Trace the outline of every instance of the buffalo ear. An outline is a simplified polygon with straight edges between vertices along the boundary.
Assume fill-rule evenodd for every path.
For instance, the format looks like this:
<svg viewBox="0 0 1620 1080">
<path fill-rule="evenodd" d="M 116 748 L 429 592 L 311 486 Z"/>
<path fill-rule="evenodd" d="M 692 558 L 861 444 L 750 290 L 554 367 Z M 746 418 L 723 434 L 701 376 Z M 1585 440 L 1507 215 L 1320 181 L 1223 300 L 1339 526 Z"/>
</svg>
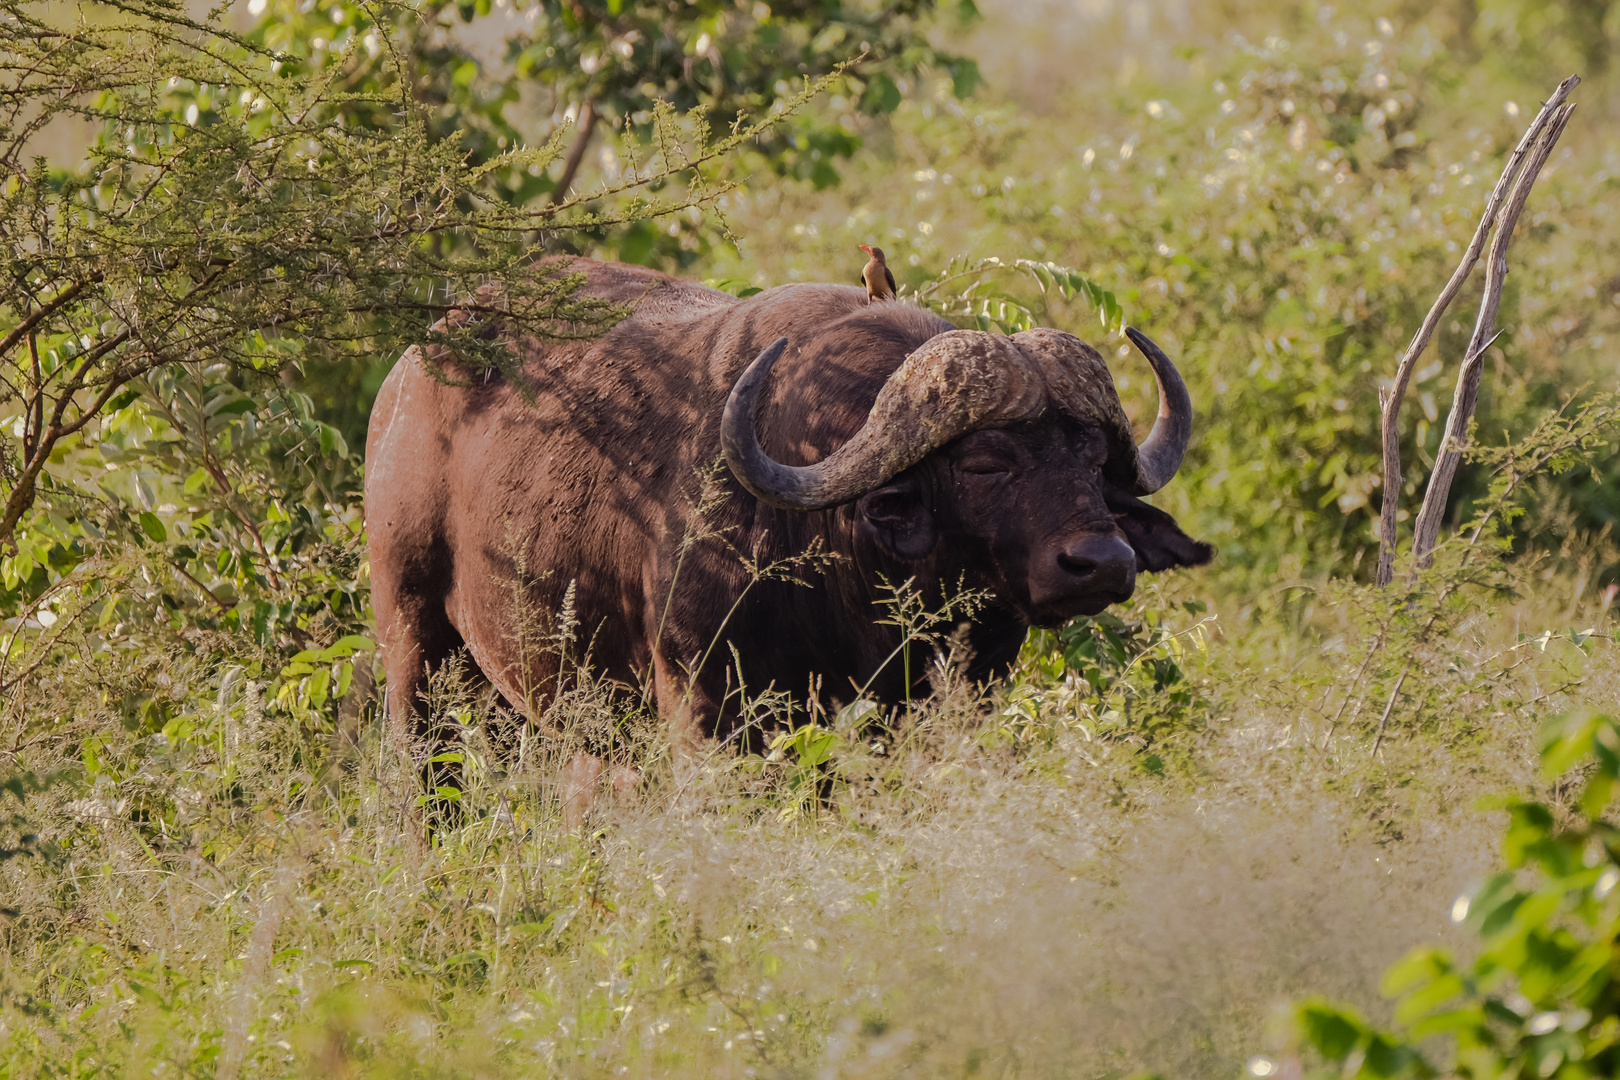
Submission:
<svg viewBox="0 0 1620 1080">
<path fill-rule="evenodd" d="M 938 530 L 931 512 L 923 503 L 917 481 L 913 477 L 896 480 L 861 497 L 855 505 L 859 532 L 890 555 L 902 561 L 920 561 L 931 553 L 938 542 Z"/>
<path fill-rule="evenodd" d="M 1186 535 L 1170 515 L 1110 485 L 1105 485 L 1105 501 L 1116 523 L 1135 552 L 1138 572 L 1156 572 L 1179 566 L 1195 566 L 1209 563 L 1216 551 L 1211 545 L 1197 541 Z"/>
</svg>

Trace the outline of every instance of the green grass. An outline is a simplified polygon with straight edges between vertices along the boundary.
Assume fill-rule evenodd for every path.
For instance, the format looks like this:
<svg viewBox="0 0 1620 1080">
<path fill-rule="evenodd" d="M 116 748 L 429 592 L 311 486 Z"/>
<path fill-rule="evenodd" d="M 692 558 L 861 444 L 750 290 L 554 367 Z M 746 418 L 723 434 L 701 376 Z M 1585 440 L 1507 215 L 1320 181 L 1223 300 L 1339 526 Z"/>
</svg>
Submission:
<svg viewBox="0 0 1620 1080">
<path fill-rule="evenodd" d="M 1344 659 L 1369 645 L 1347 601 L 1216 611 L 1226 631 L 1179 662 L 1198 706 L 1173 725 L 1154 720 L 1151 683 L 1110 693 L 1134 701 L 1131 720 L 1101 708 L 1089 691 L 1035 673 L 987 692 L 956 684 L 881 731 L 834 730 L 830 796 L 813 798 L 791 753 L 775 763 L 719 751 L 673 758 L 649 728 L 635 745 L 645 782 L 627 805 L 600 804 L 581 831 L 564 831 L 556 796 L 564 743 L 534 737 L 520 754 L 495 755 L 477 727 L 465 739 L 469 775 L 458 821 L 422 841 L 413 785 L 373 723 L 351 747 L 263 703 L 258 686 L 235 684 L 166 739 L 117 725 L 103 729 L 93 775 L 47 740 L 27 755 L 32 770 L 76 777 L 8 802 L 50 848 L 4 864 L 4 1044 L 9 1075 L 279 1075 L 1072 1076 L 1150 1069 L 1177 1076 L 1230 1076 L 1263 1045 L 1268 1016 L 1294 997 L 1323 992 L 1379 1015 L 1378 974 L 1413 944 L 1452 940 L 1450 901 L 1490 869 L 1500 820 L 1476 807 L 1481 796 L 1535 785 L 1534 729 L 1571 699 L 1614 708 L 1620 688 L 1609 638 L 1570 642 L 1560 582 L 1480 613 L 1435 646 L 1454 661 L 1427 676 L 1439 711 L 1398 715 L 1377 759 L 1369 755 L 1373 710 L 1326 732 L 1353 674 Z M 1170 631 L 1197 622 L 1160 591 L 1143 598 Z M 550 719 L 588 724 L 596 701 L 582 696 Z"/>
</svg>

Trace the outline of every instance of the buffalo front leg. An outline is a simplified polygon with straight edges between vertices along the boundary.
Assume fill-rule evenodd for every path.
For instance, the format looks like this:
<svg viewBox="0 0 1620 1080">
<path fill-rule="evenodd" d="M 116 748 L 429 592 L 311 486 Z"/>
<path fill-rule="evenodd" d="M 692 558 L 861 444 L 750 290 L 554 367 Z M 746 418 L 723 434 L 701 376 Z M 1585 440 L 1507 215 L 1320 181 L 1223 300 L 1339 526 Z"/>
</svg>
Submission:
<svg viewBox="0 0 1620 1080">
<path fill-rule="evenodd" d="M 653 659 L 653 682 L 654 700 L 665 733 L 675 786 L 670 808 L 679 809 L 701 780 L 705 758 L 712 747 L 705 735 L 704 718 L 715 710 L 700 684 L 693 684 L 674 662 L 660 653 Z"/>
<path fill-rule="evenodd" d="M 389 750 L 410 781 L 402 786 L 401 802 L 413 806 L 418 784 L 425 784 L 429 793 L 446 784 L 454 785 L 457 779 L 450 763 L 432 761 L 455 734 L 435 722 L 430 700 L 431 678 L 465 645 L 445 614 L 441 601 L 407 593 L 374 600 L 387 683 L 385 701 L 388 724 Z"/>
</svg>

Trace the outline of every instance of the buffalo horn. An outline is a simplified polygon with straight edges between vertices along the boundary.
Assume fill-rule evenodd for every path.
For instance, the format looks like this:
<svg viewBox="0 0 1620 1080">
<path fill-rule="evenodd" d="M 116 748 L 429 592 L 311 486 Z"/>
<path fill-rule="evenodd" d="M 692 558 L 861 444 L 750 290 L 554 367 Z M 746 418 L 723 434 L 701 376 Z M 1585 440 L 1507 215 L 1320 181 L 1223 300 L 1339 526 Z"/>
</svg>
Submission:
<svg viewBox="0 0 1620 1080">
<path fill-rule="evenodd" d="M 1159 403 L 1158 416 L 1148 436 L 1137 448 L 1136 482 L 1132 493 L 1136 495 L 1152 494 L 1166 485 L 1176 474 L 1189 443 L 1192 429 L 1192 408 L 1188 391 L 1173 362 L 1154 342 L 1135 328 L 1126 327 L 1125 333 L 1147 359 L 1153 370 L 1158 387 Z"/>
<path fill-rule="evenodd" d="M 931 447 L 924 447 L 909 460 L 895 461 L 895 440 L 878 437 L 880 425 L 869 422 L 846 445 L 818 464 L 800 467 L 784 465 L 771 459 L 760 447 L 755 419 L 760 395 L 772 369 L 789 343 L 782 337 L 763 350 L 733 386 L 721 419 L 721 446 L 728 465 L 741 484 L 762 501 L 781 508 L 807 511 L 824 509 L 856 499 L 908 465 L 926 455 Z"/>
<path fill-rule="evenodd" d="M 729 467 L 743 486 L 767 504 L 789 509 L 818 510 L 855 500 L 966 432 L 1038 417 L 1054 399 L 1075 417 L 1099 424 L 1116 435 L 1132 455 L 1118 480 L 1139 496 L 1159 490 L 1175 475 L 1189 440 L 1192 420 L 1189 395 L 1171 360 L 1148 337 L 1128 327 L 1127 334 L 1152 365 L 1160 395 L 1159 416 L 1145 442 L 1132 447 L 1129 427 L 1105 365 L 1095 351 L 1070 335 L 1040 328 L 1007 338 L 977 331 L 951 331 L 934 337 L 910 354 L 884 385 L 862 429 L 824 461 L 799 468 L 771 460 L 759 445 L 755 419 L 761 392 L 788 339 L 778 339 L 759 354 L 733 386 L 721 419 L 721 444 Z"/>
<path fill-rule="evenodd" d="M 816 467 L 797 467 L 782 465 L 765 454 L 758 441 L 755 419 L 761 391 L 774 365 L 786 349 L 788 338 L 778 339 L 759 354 L 733 386 L 724 409 L 721 424 L 721 446 L 730 469 L 746 489 L 765 502 L 783 508 L 813 510 L 836 504 L 839 500 L 825 498 L 825 479 Z"/>
<path fill-rule="evenodd" d="M 804 467 L 785 466 L 770 459 L 759 446 L 755 421 L 758 399 L 767 377 L 787 344 L 780 338 L 759 355 L 734 385 L 721 420 L 721 444 L 729 467 L 745 488 L 767 503 L 788 509 L 818 510 L 846 503 L 872 490 L 963 433 L 1037 415 L 1047 397 L 1039 374 L 1011 339 L 974 331 L 954 331 L 936 336 L 910 354 L 885 383 L 860 431 L 823 461 Z"/>
</svg>

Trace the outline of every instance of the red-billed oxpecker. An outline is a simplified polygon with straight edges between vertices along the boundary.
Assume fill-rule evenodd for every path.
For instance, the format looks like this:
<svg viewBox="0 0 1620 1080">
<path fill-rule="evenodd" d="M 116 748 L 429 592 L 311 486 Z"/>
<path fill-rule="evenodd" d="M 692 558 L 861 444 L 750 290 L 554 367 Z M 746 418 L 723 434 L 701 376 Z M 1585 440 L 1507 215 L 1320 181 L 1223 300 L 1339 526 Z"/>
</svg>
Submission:
<svg viewBox="0 0 1620 1080">
<path fill-rule="evenodd" d="M 871 256 L 862 271 L 862 279 L 868 293 L 868 302 L 896 298 L 896 284 L 894 276 L 886 264 L 884 252 L 881 248 L 861 244 L 859 249 Z"/>
</svg>

